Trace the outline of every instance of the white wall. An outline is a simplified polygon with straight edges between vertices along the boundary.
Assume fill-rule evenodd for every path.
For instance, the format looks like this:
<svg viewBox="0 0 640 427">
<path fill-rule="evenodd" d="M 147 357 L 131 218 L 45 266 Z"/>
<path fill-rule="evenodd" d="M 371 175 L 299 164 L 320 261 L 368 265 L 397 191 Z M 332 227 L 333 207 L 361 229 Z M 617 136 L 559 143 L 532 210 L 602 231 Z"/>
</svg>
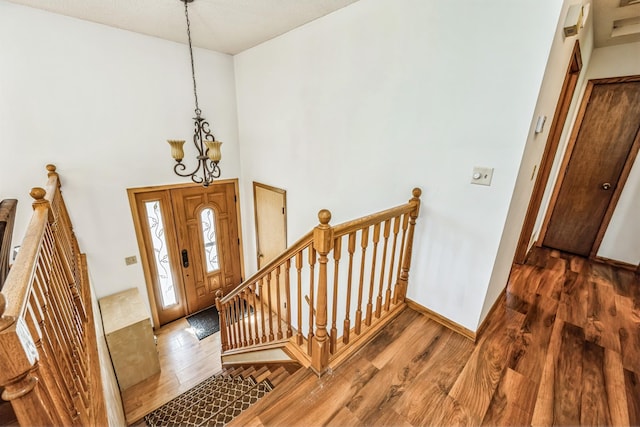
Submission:
<svg viewBox="0 0 640 427">
<path fill-rule="evenodd" d="M 401 1 L 363 0 L 235 57 L 243 192 L 243 223 L 248 273 L 255 270 L 254 225 L 250 184 L 254 180 L 286 189 L 290 243 L 317 223 L 317 210 L 329 207 L 335 224 L 407 201 L 412 187 L 422 187 L 424 204 L 417 224 L 409 297 L 469 329 L 475 330 L 480 318 L 517 175 L 562 4 L 553 0 L 463 2 L 408 0 Z M 469 184 L 473 166 L 494 167 L 495 171 L 491 187 Z"/>
<path fill-rule="evenodd" d="M 0 198 L 19 198 L 13 244 L 21 241 L 30 215 L 29 188 L 46 184 L 46 163 L 56 163 L 62 180 L 63 190 L 81 248 L 86 252 L 96 294 L 100 297 L 131 287 L 137 287 L 146 295 L 143 272 L 139 264 L 125 266 L 125 256 L 139 255 L 126 190 L 131 187 L 166 184 L 185 181 L 172 173 L 173 161 L 166 139 L 192 139 L 194 102 L 187 46 L 0 1 L 0 147 L 4 157 L 0 173 Z M 239 158 L 233 60 L 227 55 L 196 49 L 194 53 L 200 105 L 204 116 L 210 120 L 215 135 L 223 141 L 223 178 L 239 177 Z M 176 13 L 180 14 L 180 4 L 176 1 Z"/>
<path fill-rule="evenodd" d="M 638 212 L 640 212 L 640 163 L 636 160 L 621 195 L 598 252 L 598 256 L 637 265 L 640 263 L 640 224 L 638 220 Z M 634 75 L 640 75 L 640 43 L 634 43 L 610 47 L 595 49 L 587 73 L 589 79 Z"/>
<path fill-rule="evenodd" d="M 484 319 L 506 285 L 512 264 L 520 234 L 534 186 L 540 163 L 549 134 L 558 100 L 576 41 L 579 40 L 583 64 L 583 68 L 578 81 L 568 116 L 569 124 L 574 120 L 581 93 L 582 82 L 585 78 L 585 70 L 590 59 L 593 46 L 592 17 L 588 16 L 584 27 L 577 36 L 565 38 L 563 31 L 564 18 L 570 5 L 583 3 L 575 0 L 565 0 L 562 5 L 543 80 L 534 112 L 532 116 L 529 131 L 508 214 L 485 301 L 482 310 L 480 321 Z M 566 144 L 565 140 L 570 132 L 571 126 L 565 126 L 561 138 L 560 147 L 550 174 L 550 182 L 554 182 Z M 548 185 L 542 201 L 537 223 L 534 227 L 531 243 L 535 241 L 540 230 L 540 225 L 550 196 L 552 185 Z M 546 116 L 547 120 L 543 132 L 535 135 L 535 125 L 539 116 Z"/>
</svg>

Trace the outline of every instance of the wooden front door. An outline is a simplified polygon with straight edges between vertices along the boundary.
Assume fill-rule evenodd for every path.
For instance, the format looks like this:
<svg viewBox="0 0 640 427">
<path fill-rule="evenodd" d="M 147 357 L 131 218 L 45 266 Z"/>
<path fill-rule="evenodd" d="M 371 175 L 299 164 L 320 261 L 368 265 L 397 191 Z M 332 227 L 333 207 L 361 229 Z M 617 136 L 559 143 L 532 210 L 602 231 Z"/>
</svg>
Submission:
<svg viewBox="0 0 640 427">
<path fill-rule="evenodd" d="M 236 180 L 215 183 L 206 188 L 197 185 L 134 189 L 128 189 L 148 290 L 155 325 L 162 325 L 215 304 L 215 294 L 219 290 L 226 294 L 241 282 L 241 249 L 239 236 L 238 211 L 236 192 Z"/>
<path fill-rule="evenodd" d="M 582 114 L 577 123 L 578 131 L 567 151 L 564 170 L 551 215 L 548 220 L 542 245 L 564 251 L 585 256 L 593 255 L 610 218 L 638 149 L 640 122 L 640 79 L 629 78 L 630 82 L 623 79 L 598 80 L 589 82 L 582 108 Z"/>
<path fill-rule="evenodd" d="M 286 222 L 286 191 L 281 189 L 255 182 L 253 183 L 256 232 L 256 243 L 258 267 L 259 269 L 284 251 L 287 247 Z"/>
<path fill-rule="evenodd" d="M 206 187 L 192 187 L 171 190 L 182 275 L 189 314 L 193 313 L 215 304 L 216 293 L 219 289 L 225 294 L 241 283 L 240 254 L 240 244 L 236 211 L 236 198 L 234 184 L 228 183 Z"/>
</svg>

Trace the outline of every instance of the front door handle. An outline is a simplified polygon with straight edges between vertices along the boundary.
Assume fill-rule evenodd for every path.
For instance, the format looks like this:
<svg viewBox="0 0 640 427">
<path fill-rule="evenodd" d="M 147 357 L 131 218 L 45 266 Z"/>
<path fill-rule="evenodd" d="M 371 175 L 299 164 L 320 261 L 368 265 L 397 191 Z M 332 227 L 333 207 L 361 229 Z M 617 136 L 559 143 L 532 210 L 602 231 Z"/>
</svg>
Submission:
<svg viewBox="0 0 640 427">
<path fill-rule="evenodd" d="M 182 263 L 185 268 L 189 267 L 188 253 L 186 249 L 183 249 L 181 253 L 182 255 Z"/>
<path fill-rule="evenodd" d="M 611 184 L 607 182 L 606 182 L 602 184 L 602 189 L 605 190 L 609 190 L 611 188 Z"/>
</svg>

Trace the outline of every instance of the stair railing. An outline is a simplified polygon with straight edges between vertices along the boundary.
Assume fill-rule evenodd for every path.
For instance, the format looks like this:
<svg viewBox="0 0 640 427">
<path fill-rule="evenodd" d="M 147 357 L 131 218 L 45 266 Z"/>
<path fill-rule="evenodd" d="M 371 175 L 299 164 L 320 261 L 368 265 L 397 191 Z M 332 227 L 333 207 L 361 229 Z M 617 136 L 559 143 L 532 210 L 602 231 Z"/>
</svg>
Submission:
<svg viewBox="0 0 640 427">
<path fill-rule="evenodd" d="M 0 296 L 0 386 L 5 388 L 1 398 L 10 401 L 21 426 L 50 425 L 62 426 L 77 425 L 108 425 L 102 393 L 100 370 L 97 357 L 97 346 L 89 284 L 85 256 L 80 252 L 60 189 L 60 181 L 54 165 L 47 165 L 48 179 L 46 188 L 34 188 L 30 193 L 33 199 L 33 214 L 17 257 L 10 270 Z"/>
<path fill-rule="evenodd" d="M 320 374 L 343 360 L 404 308 L 410 268 L 414 229 L 419 210 L 421 190 L 416 188 L 408 203 L 336 226 L 330 226 L 331 213 L 325 208 L 318 213 L 320 224 L 224 297 L 219 293 L 216 303 L 220 316 L 222 351 L 226 354 L 271 346 L 292 345 L 296 355 L 306 359 L 307 365 Z"/>
</svg>

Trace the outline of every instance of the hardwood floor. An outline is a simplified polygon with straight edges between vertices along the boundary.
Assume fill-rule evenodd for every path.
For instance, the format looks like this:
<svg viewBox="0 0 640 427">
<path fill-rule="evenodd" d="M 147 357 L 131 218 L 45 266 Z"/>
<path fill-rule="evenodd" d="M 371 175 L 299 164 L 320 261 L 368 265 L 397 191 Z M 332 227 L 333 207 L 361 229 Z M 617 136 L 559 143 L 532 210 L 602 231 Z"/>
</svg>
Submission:
<svg viewBox="0 0 640 427">
<path fill-rule="evenodd" d="M 213 375 L 221 371 L 221 352 L 220 333 L 216 333 L 200 341 L 191 330 L 188 322 L 183 318 L 161 327 L 156 333 L 161 372 L 125 390 L 122 395 L 126 421 L 130 425 L 140 420 L 143 416 Z"/>
<path fill-rule="evenodd" d="M 230 424 L 235 426 L 390 425 L 396 426 L 449 425 L 640 425 L 640 283 L 637 274 L 555 251 L 541 249 L 534 252 L 525 265 L 514 265 L 507 288 L 476 344 L 408 308 L 356 355 L 335 371 L 318 378 L 309 371 L 302 370 Z"/>
</svg>

